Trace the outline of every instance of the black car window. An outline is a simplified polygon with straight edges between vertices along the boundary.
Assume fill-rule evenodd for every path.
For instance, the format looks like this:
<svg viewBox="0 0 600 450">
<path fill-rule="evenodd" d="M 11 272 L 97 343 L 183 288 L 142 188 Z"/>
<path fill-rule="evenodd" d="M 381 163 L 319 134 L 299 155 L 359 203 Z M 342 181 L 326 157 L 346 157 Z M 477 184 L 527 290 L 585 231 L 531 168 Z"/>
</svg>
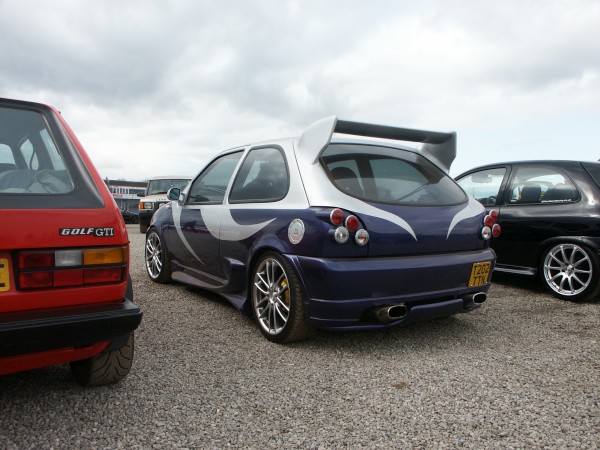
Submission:
<svg viewBox="0 0 600 450">
<path fill-rule="evenodd" d="M 462 187 L 465 192 L 474 198 L 485 206 L 494 206 L 496 202 L 506 171 L 505 167 L 487 169 L 470 174 L 456 181 Z"/>
<path fill-rule="evenodd" d="M 283 153 L 280 149 L 273 147 L 254 148 L 249 152 L 240 169 L 233 185 L 229 199 L 231 203 L 244 202 L 269 202 L 281 200 L 287 194 L 289 186 L 289 177 L 285 159 Z"/>
<path fill-rule="evenodd" d="M 552 167 L 525 166 L 517 167 L 507 192 L 506 204 L 545 204 L 573 202 L 579 200 L 579 195 L 574 185 L 568 177 L 557 169 Z"/>
<path fill-rule="evenodd" d="M 462 190 L 445 172 L 425 158 L 414 152 L 401 149 L 371 145 L 347 144 L 331 144 L 322 154 L 321 161 L 332 183 L 341 191 L 351 196 L 370 201 L 400 205 L 435 206 L 458 204 L 467 200 Z"/>
<path fill-rule="evenodd" d="M 221 203 L 234 170 L 242 154 L 241 151 L 224 155 L 214 160 L 193 182 L 188 197 L 188 203 Z"/>
<path fill-rule="evenodd" d="M 67 170 L 60 150 L 51 137 L 46 124 L 41 114 L 32 111 L 4 108 L 0 110 L 0 145 L 2 145 L 2 167 L 0 167 L 0 193 L 13 194 L 32 194 L 45 195 L 66 194 L 73 190 L 74 184 Z"/>
</svg>

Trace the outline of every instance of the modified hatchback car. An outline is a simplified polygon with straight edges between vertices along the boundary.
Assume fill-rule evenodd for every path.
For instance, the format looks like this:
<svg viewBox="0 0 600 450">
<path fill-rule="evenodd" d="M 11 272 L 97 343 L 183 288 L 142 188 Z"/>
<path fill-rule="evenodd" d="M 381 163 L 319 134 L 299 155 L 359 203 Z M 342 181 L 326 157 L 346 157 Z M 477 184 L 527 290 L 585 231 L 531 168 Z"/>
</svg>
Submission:
<svg viewBox="0 0 600 450">
<path fill-rule="evenodd" d="M 457 177 L 458 183 L 484 206 L 493 209 L 499 216 L 498 220 L 503 230 L 501 237 L 491 243 L 499 258 L 495 270 L 515 274 L 538 276 L 549 290 L 558 298 L 575 301 L 597 300 L 600 292 L 600 164 L 596 162 L 562 161 L 521 161 L 492 164 L 475 168 Z"/>
<path fill-rule="evenodd" d="M 69 362 L 75 380 L 84 385 L 100 385 L 120 381 L 130 372 L 134 351 L 134 332 L 141 320 L 142 312 L 133 302 L 132 284 L 129 275 L 129 240 L 123 218 L 108 189 L 79 142 L 58 111 L 42 104 L 4 99 L 0 99 L 0 258 L 0 375 Z"/>
<path fill-rule="evenodd" d="M 386 327 L 474 310 L 485 302 L 496 255 L 488 245 L 495 219 L 487 215 L 482 205 L 468 196 L 446 173 L 456 154 L 454 133 L 432 132 L 345 121 L 330 116 L 312 125 L 297 139 L 268 141 L 225 151 L 212 160 L 184 190 L 172 189 L 167 194 L 172 201 L 155 212 L 145 240 L 146 269 L 152 281 L 165 282 L 172 280 L 218 292 L 246 314 L 254 316 L 264 337 L 277 343 L 305 338 L 313 328 L 336 329 L 361 329 Z M 422 142 L 420 152 L 398 141 Z"/>
</svg>

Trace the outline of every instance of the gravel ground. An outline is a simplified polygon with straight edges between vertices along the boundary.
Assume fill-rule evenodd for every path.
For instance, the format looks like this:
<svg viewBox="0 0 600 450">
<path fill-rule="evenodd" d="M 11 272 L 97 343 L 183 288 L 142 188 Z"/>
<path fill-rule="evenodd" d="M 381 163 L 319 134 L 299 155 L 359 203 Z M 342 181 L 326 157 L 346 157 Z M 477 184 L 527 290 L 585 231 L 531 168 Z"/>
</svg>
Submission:
<svg viewBox="0 0 600 450">
<path fill-rule="evenodd" d="M 486 306 L 472 313 L 378 332 L 319 332 L 312 340 L 285 346 L 272 344 L 262 337 L 256 326 L 219 297 L 179 285 L 155 285 L 147 279 L 143 266 L 143 238 L 136 225 L 131 225 L 132 265 L 135 298 L 146 314 L 136 334 L 135 362 L 130 375 L 118 385 L 87 389 L 76 386 L 66 365 L 0 377 L 0 449 L 49 448 L 295 448 L 308 449 L 351 448 L 472 448 L 476 449 L 543 448 L 600 448 L 600 304 L 571 304 L 555 299 L 530 280 L 496 275 Z"/>
</svg>

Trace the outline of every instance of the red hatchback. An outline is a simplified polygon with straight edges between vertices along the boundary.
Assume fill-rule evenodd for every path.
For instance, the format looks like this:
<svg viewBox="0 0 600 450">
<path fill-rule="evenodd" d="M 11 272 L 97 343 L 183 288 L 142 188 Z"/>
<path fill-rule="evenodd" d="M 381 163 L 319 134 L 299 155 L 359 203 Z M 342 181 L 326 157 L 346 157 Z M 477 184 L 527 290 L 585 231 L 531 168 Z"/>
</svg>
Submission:
<svg viewBox="0 0 600 450">
<path fill-rule="evenodd" d="M 69 362 L 75 379 L 81 384 L 90 386 L 117 382 L 128 374 L 133 360 L 134 332 L 141 320 L 142 312 L 133 301 L 132 283 L 129 274 L 129 240 L 123 218 L 109 191 L 81 145 L 58 111 L 46 105 L 0 98 L 0 262 L 0 375 Z"/>
</svg>

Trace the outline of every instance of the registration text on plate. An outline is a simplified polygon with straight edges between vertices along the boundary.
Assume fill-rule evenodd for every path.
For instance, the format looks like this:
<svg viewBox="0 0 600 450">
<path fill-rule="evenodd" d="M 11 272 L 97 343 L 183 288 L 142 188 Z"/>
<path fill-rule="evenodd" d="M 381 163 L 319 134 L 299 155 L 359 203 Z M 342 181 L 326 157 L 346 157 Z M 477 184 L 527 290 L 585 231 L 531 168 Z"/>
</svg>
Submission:
<svg viewBox="0 0 600 450">
<path fill-rule="evenodd" d="M 486 261 L 484 262 L 478 262 L 473 264 L 472 269 L 471 275 L 468 286 L 471 287 L 481 286 L 488 283 L 491 266 L 491 261 Z"/>
</svg>

